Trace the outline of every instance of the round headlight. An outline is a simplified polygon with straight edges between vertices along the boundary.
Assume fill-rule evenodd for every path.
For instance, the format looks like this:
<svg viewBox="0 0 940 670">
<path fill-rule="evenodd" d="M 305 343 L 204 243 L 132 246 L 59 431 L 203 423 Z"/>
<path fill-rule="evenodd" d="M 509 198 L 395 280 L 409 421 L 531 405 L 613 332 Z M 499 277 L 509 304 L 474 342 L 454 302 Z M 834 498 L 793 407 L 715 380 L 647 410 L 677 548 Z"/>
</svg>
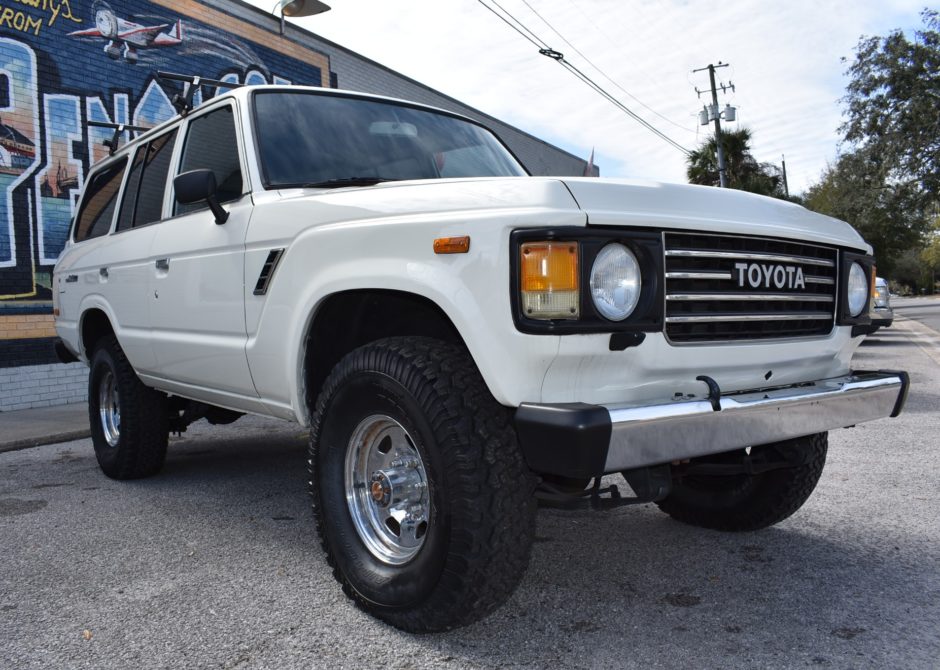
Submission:
<svg viewBox="0 0 940 670">
<path fill-rule="evenodd" d="M 590 277 L 590 286 L 593 302 L 598 311 L 606 318 L 613 321 L 620 321 L 628 317 L 636 307 L 640 294 L 642 284 L 639 264 L 633 253 L 622 244 L 613 243 L 604 247 L 597 256 L 593 264 Z"/>
<path fill-rule="evenodd" d="M 848 280 L 847 294 L 849 311 L 852 317 L 856 317 L 860 315 L 868 302 L 868 283 L 865 272 L 861 265 L 857 263 L 853 263 L 850 268 Z"/>
</svg>

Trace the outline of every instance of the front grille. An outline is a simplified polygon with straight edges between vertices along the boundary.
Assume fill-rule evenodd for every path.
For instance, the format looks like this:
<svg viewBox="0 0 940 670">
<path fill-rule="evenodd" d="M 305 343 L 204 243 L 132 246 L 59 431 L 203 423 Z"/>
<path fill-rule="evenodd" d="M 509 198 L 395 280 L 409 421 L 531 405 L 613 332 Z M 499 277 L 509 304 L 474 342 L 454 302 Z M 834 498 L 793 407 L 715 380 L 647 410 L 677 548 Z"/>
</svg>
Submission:
<svg viewBox="0 0 940 670">
<path fill-rule="evenodd" d="M 803 243 L 757 238 L 700 234 L 664 233 L 666 281 L 666 335 L 673 342 L 681 343 L 729 340 L 760 340 L 827 335 L 832 330 L 837 296 L 837 250 Z"/>
</svg>

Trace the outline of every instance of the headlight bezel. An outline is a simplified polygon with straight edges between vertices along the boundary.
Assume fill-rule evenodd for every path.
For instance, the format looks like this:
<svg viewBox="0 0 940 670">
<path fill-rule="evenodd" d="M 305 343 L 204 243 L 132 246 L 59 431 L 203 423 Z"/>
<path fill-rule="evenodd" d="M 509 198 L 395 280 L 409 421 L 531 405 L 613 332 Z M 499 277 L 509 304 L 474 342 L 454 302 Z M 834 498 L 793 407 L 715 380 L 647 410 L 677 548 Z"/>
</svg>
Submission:
<svg viewBox="0 0 940 670">
<path fill-rule="evenodd" d="M 838 305 L 836 317 L 836 323 L 840 326 L 865 326 L 871 323 L 870 313 L 872 301 L 872 293 L 874 258 L 870 255 L 852 252 L 843 250 L 840 254 L 840 264 L 838 298 Z M 858 264 L 864 274 L 868 293 L 860 312 L 853 316 L 849 305 L 848 286 L 852 264 Z"/>
<path fill-rule="evenodd" d="M 630 332 L 660 332 L 664 322 L 663 251 L 661 230 L 645 229 L 618 230 L 575 227 L 521 229 L 511 232 L 510 239 L 511 300 L 514 325 L 521 332 L 532 334 L 603 333 Z M 530 318 L 523 312 L 520 285 L 520 249 L 525 242 L 577 242 L 579 250 L 580 315 L 578 319 L 559 319 L 543 320 Z M 590 278 L 595 259 L 602 249 L 612 243 L 622 244 L 634 255 L 640 267 L 641 291 L 632 313 L 621 321 L 608 320 L 595 306 L 590 287 Z"/>
</svg>

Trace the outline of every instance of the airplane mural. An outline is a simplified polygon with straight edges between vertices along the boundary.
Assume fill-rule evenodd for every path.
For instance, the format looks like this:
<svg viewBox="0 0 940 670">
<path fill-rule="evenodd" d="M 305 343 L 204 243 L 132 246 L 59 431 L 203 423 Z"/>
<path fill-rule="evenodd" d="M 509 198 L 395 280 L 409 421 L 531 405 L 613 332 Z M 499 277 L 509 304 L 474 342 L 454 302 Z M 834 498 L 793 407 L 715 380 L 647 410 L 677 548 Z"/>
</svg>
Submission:
<svg viewBox="0 0 940 670">
<path fill-rule="evenodd" d="M 8 309 L 27 309 L 52 319 L 52 267 L 66 240 L 81 188 L 90 167 L 108 153 L 101 141 L 113 138 L 113 130 L 87 125 L 91 121 L 150 127 L 176 115 L 172 99 L 182 88 L 154 77 L 157 70 L 194 74 L 239 84 L 298 83 L 335 87 L 328 55 L 277 36 L 264 13 L 257 13 L 262 24 L 221 11 L 215 0 L 0 0 L 0 15 L 8 5 L 17 8 L 15 16 L 5 23 L 0 19 L 0 373 L 8 366 L 53 362 L 49 341 L 41 340 L 23 348 L 21 335 L 10 339 Z M 217 94 L 215 87 L 200 87 L 194 94 L 197 101 Z"/>
<path fill-rule="evenodd" d="M 108 40 L 103 50 L 106 55 L 115 60 L 122 58 L 129 64 L 136 64 L 139 57 L 137 49 L 148 49 L 180 45 L 183 41 L 182 21 L 178 19 L 173 27 L 168 23 L 147 26 L 117 16 L 106 3 L 99 3 L 94 13 L 95 28 L 67 33 L 71 37 L 90 37 Z"/>
</svg>

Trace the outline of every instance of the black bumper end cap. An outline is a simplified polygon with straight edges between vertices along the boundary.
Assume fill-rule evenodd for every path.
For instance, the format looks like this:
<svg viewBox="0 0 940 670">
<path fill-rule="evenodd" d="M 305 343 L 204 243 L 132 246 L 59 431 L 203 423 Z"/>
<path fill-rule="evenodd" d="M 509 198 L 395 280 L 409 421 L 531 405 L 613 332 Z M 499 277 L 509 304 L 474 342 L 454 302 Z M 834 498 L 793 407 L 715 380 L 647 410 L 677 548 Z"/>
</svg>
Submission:
<svg viewBox="0 0 940 670">
<path fill-rule="evenodd" d="M 889 418 L 894 418 L 900 415 L 907 400 L 910 386 L 910 376 L 906 371 L 892 370 L 877 370 L 878 374 L 897 376 L 901 382 L 901 388 L 894 406 Z M 864 371 L 851 370 L 851 374 L 864 374 Z"/>
<path fill-rule="evenodd" d="M 516 410 L 515 423 L 521 447 L 529 468 L 538 473 L 558 475 L 575 478 L 589 478 L 602 474 L 606 462 L 612 430 L 610 415 L 606 408 L 584 403 L 563 403 L 557 404 L 522 405 Z"/>
<path fill-rule="evenodd" d="M 910 385 L 910 379 L 909 374 L 905 371 L 896 371 L 880 370 L 881 373 L 897 375 L 901 380 L 902 388 L 899 394 L 893 410 L 889 417 L 893 418 L 899 416 L 906 402 L 908 396 Z"/>
</svg>

